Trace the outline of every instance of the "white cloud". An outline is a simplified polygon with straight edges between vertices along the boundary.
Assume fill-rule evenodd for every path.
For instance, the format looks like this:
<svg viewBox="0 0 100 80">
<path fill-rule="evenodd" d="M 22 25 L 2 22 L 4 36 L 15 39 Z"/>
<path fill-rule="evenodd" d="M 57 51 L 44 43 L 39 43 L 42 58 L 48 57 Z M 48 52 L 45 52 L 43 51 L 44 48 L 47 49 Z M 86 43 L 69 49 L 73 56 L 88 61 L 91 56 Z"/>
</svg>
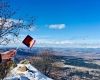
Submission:
<svg viewBox="0 0 100 80">
<path fill-rule="evenodd" d="M 52 25 L 48 25 L 49 29 L 59 29 L 60 30 L 65 28 L 67 26 L 64 24 L 50 24 Z"/>
<path fill-rule="evenodd" d="M 97 41 L 93 40 L 59 40 L 45 39 L 37 39 L 36 45 L 38 46 L 47 47 L 61 47 L 68 48 L 66 47 L 75 48 L 100 48 L 100 39 L 99 41 L 95 40 Z"/>
<path fill-rule="evenodd" d="M 35 38 L 36 42 L 37 43 L 33 46 L 35 47 L 39 46 L 37 47 L 59 47 L 68 48 L 66 47 L 75 48 L 100 48 L 100 40 L 66 40 L 68 39 L 64 40 L 56 40 L 52 39 L 40 38 Z M 13 47 L 19 47 L 17 46 L 21 47 L 25 47 L 24 43 L 23 45 L 22 43 L 23 37 L 24 39 L 26 35 L 20 35 L 20 38 L 19 39 L 15 39 L 15 42 L 12 41 L 12 42 L 8 44 L 8 46 Z"/>
<path fill-rule="evenodd" d="M 1 18 L 0 19 L 0 27 L 1 29 L 1 25 L 4 24 L 3 27 L 3 29 L 7 29 L 13 25 L 13 22 L 15 24 L 19 23 L 23 23 L 23 21 L 22 20 L 12 19 L 6 19 L 6 22 L 5 19 Z"/>
<path fill-rule="evenodd" d="M 40 44 L 54 44 L 52 45 L 56 44 L 60 45 L 58 44 L 68 44 L 66 43 L 70 44 L 69 43 L 71 44 L 72 42 L 68 40 L 63 40 L 59 41 L 50 39 L 37 39 L 37 43 Z"/>
</svg>

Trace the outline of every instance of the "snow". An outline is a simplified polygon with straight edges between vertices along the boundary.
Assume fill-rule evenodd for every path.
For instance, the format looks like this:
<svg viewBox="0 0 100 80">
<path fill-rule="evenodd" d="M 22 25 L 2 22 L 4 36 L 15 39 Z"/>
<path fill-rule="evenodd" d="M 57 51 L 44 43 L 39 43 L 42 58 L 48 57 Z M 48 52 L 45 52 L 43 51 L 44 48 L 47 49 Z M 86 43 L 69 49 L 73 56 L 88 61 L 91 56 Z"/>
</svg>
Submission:
<svg viewBox="0 0 100 80">
<path fill-rule="evenodd" d="M 28 69 L 27 71 L 23 72 L 21 72 L 17 70 L 19 66 L 22 66 L 23 64 L 18 64 L 17 68 L 16 66 L 13 70 L 11 70 L 9 74 L 11 75 L 9 76 L 8 76 L 3 80 L 54 80 L 50 78 L 49 78 L 40 72 L 34 67 L 30 64 L 24 64 Z M 19 73 L 20 73 L 20 74 L 19 75 Z"/>
</svg>

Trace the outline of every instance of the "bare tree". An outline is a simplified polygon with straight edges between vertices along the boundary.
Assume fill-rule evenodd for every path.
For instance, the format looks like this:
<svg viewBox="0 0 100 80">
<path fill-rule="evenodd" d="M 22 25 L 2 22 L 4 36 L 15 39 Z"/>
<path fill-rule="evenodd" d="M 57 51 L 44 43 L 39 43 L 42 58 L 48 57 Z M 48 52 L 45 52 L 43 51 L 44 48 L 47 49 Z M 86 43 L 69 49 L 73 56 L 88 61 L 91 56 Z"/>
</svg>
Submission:
<svg viewBox="0 0 100 80">
<path fill-rule="evenodd" d="M 52 63 L 56 60 L 54 59 L 54 55 L 48 50 L 43 51 L 42 53 L 36 56 L 35 56 L 35 58 L 32 58 L 32 60 L 33 62 L 31 62 L 39 71 L 41 71 L 42 73 L 49 77 L 51 76 L 51 73 L 53 68 L 52 66 Z M 36 57 L 38 58 L 36 59 Z M 36 59 L 36 60 L 35 59 Z"/>
<path fill-rule="evenodd" d="M 25 29 L 29 30 L 29 28 L 33 27 L 35 18 L 30 18 L 32 19 L 28 21 L 30 22 L 25 23 L 27 22 L 23 22 L 25 21 L 21 19 L 15 20 L 12 18 L 16 13 L 16 12 L 12 10 L 10 5 L 9 2 L 8 2 L 5 0 L 0 0 L 0 45 L 9 43 L 12 39 L 13 41 L 13 37 L 11 40 L 9 37 L 9 35 L 14 37 L 18 37 L 19 33 L 21 29 Z"/>
<path fill-rule="evenodd" d="M 16 19 L 18 20 L 14 19 L 13 20 L 13 16 L 17 13 L 16 12 L 12 10 L 9 2 L 7 1 L 9 0 L 0 0 L 0 45 L 6 45 L 7 44 L 11 41 L 16 37 L 17 38 L 20 32 L 20 30 L 24 29 L 27 30 L 28 30 L 35 25 L 34 24 L 35 17 L 31 18 L 29 19 L 31 20 L 25 21 L 21 19 Z M 4 78 L 9 70 L 9 69 L 13 63 L 12 64 L 13 61 L 10 63 L 9 64 L 7 60 L 7 64 L 5 63 L 0 64 L 0 80 Z M 12 36 L 12 38 L 8 37 L 11 36 Z"/>
</svg>

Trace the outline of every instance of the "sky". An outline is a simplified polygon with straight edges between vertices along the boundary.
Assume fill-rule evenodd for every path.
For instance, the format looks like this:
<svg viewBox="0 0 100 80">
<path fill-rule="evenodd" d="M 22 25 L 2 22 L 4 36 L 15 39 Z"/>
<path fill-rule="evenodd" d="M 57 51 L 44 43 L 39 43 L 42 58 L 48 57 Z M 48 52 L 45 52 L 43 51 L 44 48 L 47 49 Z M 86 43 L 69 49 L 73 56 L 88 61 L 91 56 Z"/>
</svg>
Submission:
<svg viewBox="0 0 100 80">
<path fill-rule="evenodd" d="M 37 42 L 35 46 L 50 47 L 100 47 L 100 0 L 10 0 L 11 6 L 12 6 L 15 11 L 16 9 L 16 15 L 13 17 L 14 19 L 23 18 L 23 20 L 27 21 L 27 18 L 33 16 L 37 17 L 36 18 L 35 25 L 36 29 L 31 29 L 30 33 L 29 31 L 22 31 L 20 35 L 22 40 L 26 35 L 30 35 L 37 40 Z"/>
</svg>

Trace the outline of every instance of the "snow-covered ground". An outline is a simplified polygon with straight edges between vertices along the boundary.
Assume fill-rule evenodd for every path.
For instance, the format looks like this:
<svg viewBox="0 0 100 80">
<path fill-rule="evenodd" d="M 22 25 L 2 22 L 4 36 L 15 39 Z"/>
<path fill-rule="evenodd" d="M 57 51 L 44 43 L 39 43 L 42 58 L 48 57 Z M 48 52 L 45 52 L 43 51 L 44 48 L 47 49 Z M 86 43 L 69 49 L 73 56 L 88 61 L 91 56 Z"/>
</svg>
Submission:
<svg viewBox="0 0 100 80">
<path fill-rule="evenodd" d="M 10 76 L 8 76 L 3 80 L 54 80 L 50 78 L 48 78 L 48 77 L 44 75 L 40 72 L 34 67 L 30 64 L 24 64 L 25 65 L 28 69 L 28 70 L 24 72 L 18 71 L 18 68 L 23 65 L 23 64 L 18 64 L 18 66 L 14 68 L 14 69 L 10 71 L 8 75 Z"/>
</svg>

